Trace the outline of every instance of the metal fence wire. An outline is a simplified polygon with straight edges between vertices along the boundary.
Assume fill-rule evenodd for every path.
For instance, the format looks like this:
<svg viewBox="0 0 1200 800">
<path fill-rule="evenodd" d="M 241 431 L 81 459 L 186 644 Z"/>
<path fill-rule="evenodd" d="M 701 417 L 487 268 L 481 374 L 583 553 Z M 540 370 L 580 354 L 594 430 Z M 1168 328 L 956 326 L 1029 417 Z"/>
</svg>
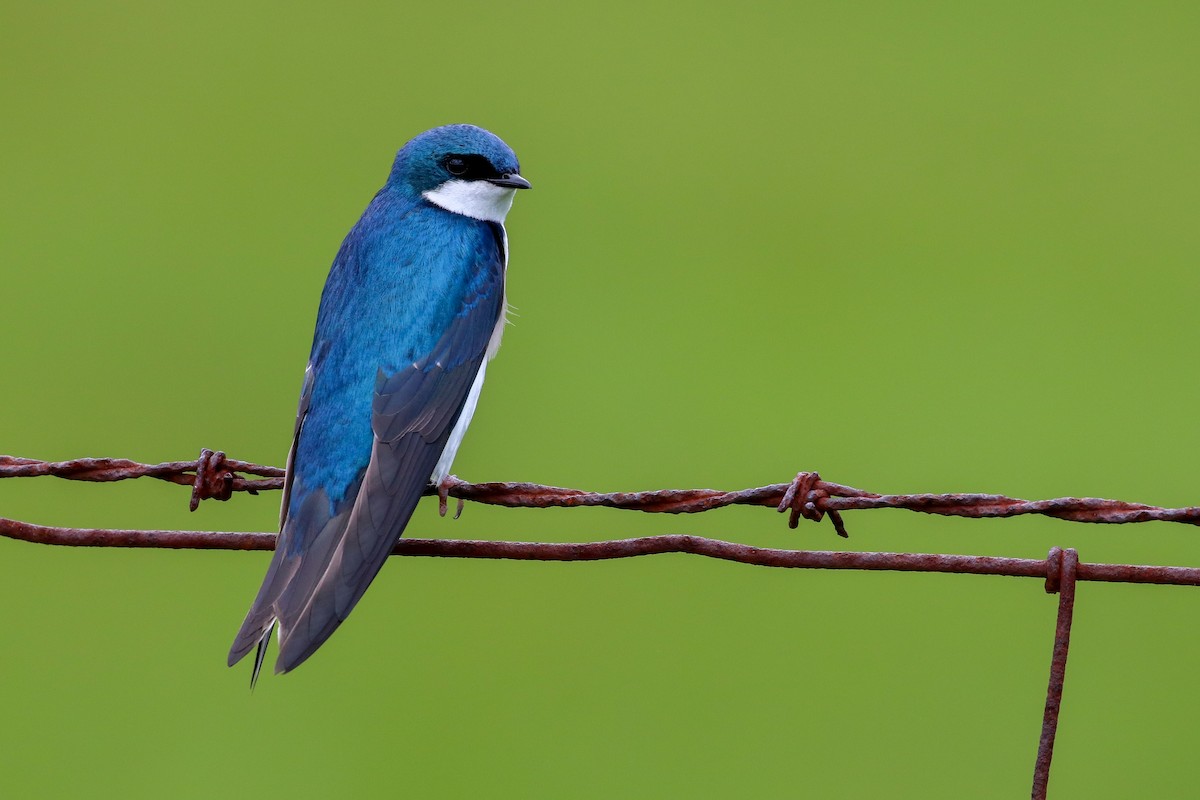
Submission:
<svg viewBox="0 0 1200 800">
<path fill-rule="evenodd" d="M 691 535 L 666 535 L 583 543 L 550 543 L 402 538 L 394 548 L 393 555 L 557 561 L 602 560 L 665 553 L 685 553 L 768 567 L 874 570 L 999 575 L 1043 578 L 1046 592 L 1060 595 L 1049 680 L 1031 793 L 1035 800 L 1045 799 L 1063 690 L 1077 580 L 1200 586 L 1200 568 L 1081 562 L 1075 549 L 1052 548 L 1045 560 L 998 557 L 917 553 L 809 551 L 763 548 Z M 930 494 L 884 495 L 822 480 L 816 472 L 801 472 L 790 482 L 735 491 L 687 489 L 600 493 L 526 483 L 468 483 L 451 476 L 426 493 L 439 496 L 441 514 L 446 514 L 449 498 L 456 498 L 460 513 L 464 501 L 511 507 L 606 507 L 655 513 L 697 513 L 731 505 L 764 506 L 786 513 L 793 529 L 801 518 L 819 522 L 828 517 L 839 536 L 848 536 L 842 511 L 891 508 L 948 516 L 988 518 L 1037 514 L 1074 522 L 1116 524 L 1158 521 L 1200 525 L 1200 507 L 1166 508 L 1115 500 L 1072 497 L 1033 501 L 992 494 Z M 203 499 L 228 500 L 234 492 L 282 489 L 285 470 L 227 458 L 223 452 L 204 449 L 198 459 L 149 465 L 123 459 L 91 458 L 54 462 L 0 455 L 0 478 L 51 476 L 74 480 L 105 482 L 150 477 L 192 487 L 190 507 L 194 511 Z M 13 539 L 51 545 L 199 549 L 272 550 L 274 533 L 90 529 L 44 526 L 0 517 L 0 534 Z"/>
</svg>

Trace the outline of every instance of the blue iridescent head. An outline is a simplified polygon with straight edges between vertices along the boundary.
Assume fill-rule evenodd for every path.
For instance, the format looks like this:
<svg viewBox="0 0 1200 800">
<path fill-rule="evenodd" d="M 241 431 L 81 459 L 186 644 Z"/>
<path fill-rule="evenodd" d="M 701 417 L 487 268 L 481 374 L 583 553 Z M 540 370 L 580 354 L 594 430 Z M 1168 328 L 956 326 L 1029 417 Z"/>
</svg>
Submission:
<svg viewBox="0 0 1200 800">
<path fill-rule="evenodd" d="M 454 124 L 431 129 L 412 139 L 398 153 L 388 180 L 390 186 L 407 191 L 447 210 L 480 219 L 502 222 L 516 190 L 531 187 L 521 175 L 517 156 L 501 139 L 488 131 L 470 124 Z"/>
</svg>

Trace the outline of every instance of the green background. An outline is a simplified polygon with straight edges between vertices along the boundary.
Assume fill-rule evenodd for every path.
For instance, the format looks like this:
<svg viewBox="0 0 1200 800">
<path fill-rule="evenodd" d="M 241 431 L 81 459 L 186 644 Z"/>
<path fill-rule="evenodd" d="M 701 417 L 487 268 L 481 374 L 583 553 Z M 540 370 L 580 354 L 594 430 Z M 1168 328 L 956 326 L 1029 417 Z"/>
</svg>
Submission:
<svg viewBox="0 0 1200 800">
<path fill-rule="evenodd" d="M 50 459 L 110 455 L 150 462 L 192 458 L 204 446 L 263 463 L 283 462 L 321 286 L 333 253 L 408 138 L 433 125 L 469 120 L 499 133 L 518 153 L 535 190 L 521 194 L 509 219 L 514 318 L 454 472 L 469 480 L 527 480 L 594 489 L 765 485 L 814 468 L 830 479 L 882 492 L 994 491 L 1032 498 L 1093 494 L 1167 505 L 1197 504 L 1196 307 L 1200 253 L 1200 12 L 1192 2 L 633 4 L 5 3 L 0 8 L 0 252 L 4 331 L 0 452 Z M 1029 790 L 1057 603 L 1032 579 L 769 570 L 678 555 L 607 563 L 559 564 L 409 559 L 391 561 L 345 627 L 301 670 L 247 691 L 248 667 L 225 669 L 225 652 L 269 561 L 266 554 L 53 548 L 0 540 L 0 793 L 13 797 L 1021 797 Z M 1082 584 L 1051 790 L 1054 797 L 1179 797 L 1194 788 L 1198 590 Z M 1092 527 L 1042 519 L 951 520 L 883 510 L 848 514 L 849 543 L 810 523 L 795 531 L 762 508 L 674 518 L 603 510 L 508 510 L 471 505 L 456 523 L 425 502 L 408 530 L 417 536 L 576 541 L 683 531 L 769 546 L 1044 556 L 1051 545 L 1078 546 L 1085 561 L 1198 564 L 1197 532 L 1185 526 Z M 55 525 L 271 531 L 278 496 L 240 497 L 187 514 L 187 489 L 154 482 L 96 485 L 41 479 L 0 482 L 0 515 Z"/>
</svg>

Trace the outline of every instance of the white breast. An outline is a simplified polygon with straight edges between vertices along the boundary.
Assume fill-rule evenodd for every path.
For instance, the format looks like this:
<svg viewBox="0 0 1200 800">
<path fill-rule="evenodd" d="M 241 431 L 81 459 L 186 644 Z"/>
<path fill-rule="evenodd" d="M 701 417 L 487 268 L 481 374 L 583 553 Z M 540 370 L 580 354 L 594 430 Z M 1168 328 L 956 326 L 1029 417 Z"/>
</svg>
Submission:
<svg viewBox="0 0 1200 800">
<path fill-rule="evenodd" d="M 476 408 L 484 380 L 487 364 L 486 358 L 481 365 L 474 381 L 471 387 L 462 411 L 452 430 L 448 441 L 434 469 L 431 480 L 435 485 L 440 483 L 450 472 L 454 458 L 462 442 Z"/>
</svg>

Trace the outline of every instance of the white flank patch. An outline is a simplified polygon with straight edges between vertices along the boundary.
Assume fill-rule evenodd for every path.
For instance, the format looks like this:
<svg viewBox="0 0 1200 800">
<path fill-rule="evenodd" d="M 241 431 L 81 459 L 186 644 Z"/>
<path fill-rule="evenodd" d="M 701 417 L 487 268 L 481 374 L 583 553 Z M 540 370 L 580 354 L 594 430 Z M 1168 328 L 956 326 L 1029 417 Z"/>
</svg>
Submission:
<svg viewBox="0 0 1200 800">
<path fill-rule="evenodd" d="M 500 346 L 504 328 L 508 321 L 509 306 L 507 302 L 506 285 L 506 276 L 509 252 L 507 231 L 501 223 L 505 277 L 505 287 L 500 316 L 490 338 L 485 356 L 487 360 L 494 358 Z"/>
<path fill-rule="evenodd" d="M 449 211 L 484 221 L 503 223 L 511 207 L 517 190 L 513 188 L 497 186 L 484 180 L 470 181 L 452 179 L 431 190 L 424 192 L 422 196 L 436 205 Z"/>
<path fill-rule="evenodd" d="M 487 364 L 486 359 L 480 366 L 479 370 L 470 390 L 462 411 L 451 432 L 450 436 L 431 477 L 431 482 L 437 485 L 449 474 L 453 461 L 458 450 L 461 445 L 476 408 L 484 380 Z"/>
</svg>

